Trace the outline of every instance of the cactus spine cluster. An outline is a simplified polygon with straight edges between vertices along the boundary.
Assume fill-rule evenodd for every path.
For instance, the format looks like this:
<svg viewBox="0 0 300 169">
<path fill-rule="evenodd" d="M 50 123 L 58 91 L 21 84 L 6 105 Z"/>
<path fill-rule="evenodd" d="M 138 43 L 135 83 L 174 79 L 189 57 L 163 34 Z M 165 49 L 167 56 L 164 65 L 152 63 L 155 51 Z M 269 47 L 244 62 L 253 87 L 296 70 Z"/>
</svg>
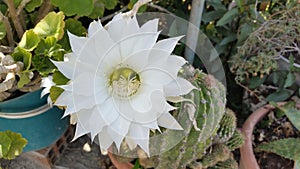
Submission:
<svg viewBox="0 0 300 169">
<path fill-rule="evenodd" d="M 177 112 L 174 112 L 173 116 L 177 118 L 178 122 L 182 125 L 187 134 L 176 146 L 161 154 L 148 158 L 142 153 L 139 155 L 140 159 L 140 164 L 145 168 L 153 167 L 157 169 L 195 168 L 199 169 L 203 169 L 211 167 L 219 168 L 221 167 L 231 169 L 237 168 L 237 163 L 233 160 L 231 151 L 243 144 L 243 137 L 240 132 L 236 130 L 236 118 L 234 112 L 225 108 L 226 100 L 226 94 L 225 87 L 211 75 L 208 75 L 198 70 L 192 70 L 194 73 L 188 72 L 191 76 L 185 78 L 190 80 L 198 90 L 194 90 L 184 98 L 193 100 L 193 103 L 189 102 L 183 102 Z M 170 137 L 165 137 L 160 144 L 156 144 L 163 150 L 165 143 L 177 137 L 170 135 Z M 195 105 L 194 109 L 190 108 Z M 186 76 L 184 72 L 182 76 Z"/>
</svg>

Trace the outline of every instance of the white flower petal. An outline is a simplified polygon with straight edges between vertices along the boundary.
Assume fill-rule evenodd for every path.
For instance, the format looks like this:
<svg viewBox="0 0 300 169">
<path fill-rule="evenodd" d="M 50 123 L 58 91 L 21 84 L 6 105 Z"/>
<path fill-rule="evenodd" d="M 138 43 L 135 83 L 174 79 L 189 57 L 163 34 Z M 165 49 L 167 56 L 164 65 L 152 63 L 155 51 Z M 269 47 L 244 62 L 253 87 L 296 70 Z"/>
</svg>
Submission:
<svg viewBox="0 0 300 169">
<path fill-rule="evenodd" d="M 155 120 L 155 121 L 144 124 L 143 125 L 143 126 L 148 128 L 151 129 L 159 130 L 160 132 L 160 129 L 158 125 L 157 120 Z"/>
<path fill-rule="evenodd" d="M 96 107 L 94 108 L 93 108 L 90 116 L 89 117 L 89 121 L 86 123 L 90 124 L 91 128 L 90 126 L 91 140 L 93 140 L 97 134 L 101 132 L 104 126 L 106 126 L 106 122 L 103 119 L 101 115 L 101 111 L 100 113 Z"/>
<path fill-rule="evenodd" d="M 178 72 L 187 61 L 182 57 L 174 55 L 172 55 L 168 57 L 167 62 L 168 63 L 164 63 L 166 64 L 160 68 L 163 68 L 165 70 L 167 70 L 173 77 L 177 76 Z M 168 66 L 171 65 L 173 66 Z"/>
<path fill-rule="evenodd" d="M 127 26 L 123 27 L 122 33 L 122 37 L 121 35 L 122 39 L 123 39 L 127 37 L 137 33 L 139 30 L 139 25 L 137 21 L 136 16 L 131 17 L 133 18 L 128 17 L 126 20 L 127 22 L 126 21 L 126 25 Z"/>
<path fill-rule="evenodd" d="M 126 135 L 127 135 L 131 122 L 121 116 L 119 116 L 108 128 L 109 133 L 111 137 L 114 141 L 118 149 L 119 149 L 122 142 Z"/>
<path fill-rule="evenodd" d="M 167 71 L 162 69 L 156 68 L 145 68 L 147 69 L 142 69 L 144 70 L 140 72 L 140 74 L 144 84 L 150 85 L 153 86 L 163 86 L 173 81 L 174 79 L 171 74 Z"/>
<path fill-rule="evenodd" d="M 148 21 L 144 24 L 141 26 L 140 32 L 157 32 L 158 28 L 158 25 L 159 19 L 154 19 L 149 21 Z"/>
<path fill-rule="evenodd" d="M 129 65 L 129 67 L 134 68 L 134 71 L 139 72 L 148 64 L 148 60 L 149 52 L 151 51 L 147 50 L 142 50 L 132 54 L 125 59 L 123 63 L 127 65 Z M 143 57 L 143 59 L 140 58 Z M 138 63 L 137 61 L 138 59 Z"/>
<path fill-rule="evenodd" d="M 158 123 L 160 127 L 161 126 L 169 129 L 179 130 L 183 130 L 183 128 L 181 126 L 176 120 L 170 113 L 167 112 L 162 114 L 161 115 L 158 119 Z"/>
<path fill-rule="evenodd" d="M 82 73 L 76 77 L 71 84 L 72 84 L 72 91 L 79 95 L 90 96 L 91 96 L 101 91 L 105 88 L 107 88 L 106 83 L 106 79 L 100 76 L 93 75 L 89 73 Z"/>
<path fill-rule="evenodd" d="M 89 124 L 90 125 L 89 121 L 90 115 L 89 117 L 89 112 L 85 110 L 81 110 L 83 111 L 78 111 L 80 112 L 73 114 L 76 116 L 77 120 L 75 135 L 73 139 L 74 140 L 75 140 L 85 134 L 89 133 L 90 132 L 90 128 Z"/>
<path fill-rule="evenodd" d="M 92 37 L 94 34 L 103 29 L 102 25 L 100 21 L 101 20 L 97 21 L 93 21 L 92 23 L 90 23 L 88 30 L 88 37 Z"/>
<path fill-rule="evenodd" d="M 87 41 L 88 41 L 88 38 L 84 37 L 80 37 L 72 34 L 73 33 L 68 32 L 69 41 L 71 46 L 71 48 L 73 52 L 76 56 L 79 56 L 82 50 L 82 48 L 83 50 L 85 46 Z"/>
<path fill-rule="evenodd" d="M 103 29 L 98 30 L 98 31 L 91 36 L 91 42 L 92 40 L 94 44 L 95 43 L 97 55 L 97 59 L 100 60 L 104 57 L 106 52 L 111 49 L 114 45 L 114 41 L 111 38 L 107 30 Z M 92 62 L 94 64 L 99 62 Z M 100 39 L 102 40 L 99 40 Z"/>
<path fill-rule="evenodd" d="M 107 123 L 105 124 L 109 125 L 113 122 L 120 116 L 120 112 L 118 110 L 116 106 L 115 99 L 114 101 L 112 97 L 111 97 L 107 99 L 106 99 L 104 103 L 100 105 L 97 105 L 97 110 L 100 112 L 102 119 Z"/>
<path fill-rule="evenodd" d="M 129 36 L 125 37 L 119 42 L 121 54 L 123 59 L 126 59 L 130 54 L 134 54 L 141 51 L 142 50 L 149 50 L 154 46 L 159 34 L 158 32 L 150 32 L 146 33 L 136 33 Z"/>
<path fill-rule="evenodd" d="M 76 56 L 74 54 L 70 53 L 65 55 L 68 57 L 68 61 L 66 62 L 59 62 L 51 60 L 52 62 L 58 69 L 63 75 L 70 79 L 72 78 L 74 71 L 75 66 L 74 68 L 74 66 L 76 62 Z"/>
<path fill-rule="evenodd" d="M 87 109 L 91 108 L 95 105 L 95 101 L 94 97 L 85 96 L 81 95 L 77 95 L 73 93 L 68 91 L 64 91 L 58 98 L 55 103 L 54 105 L 61 106 L 67 106 L 63 117 L 67 116 L 68 115 L 79 111 L 83 109 Z"/>
<path fill-rule="evenodd" d="M 192 90 L 196 88 L 188 81 L 182 78 L 178 77 L 178 78 L 165 86 L 164 89 L 166 96 L 174 96 L 183 95 L 188 93 Z"/>
<path fill-rule="evenodd" d="M 105 150 L 110 149 L 108 148 L 112 145 L 113 141 L 110 136 L 108 132 L 107 133 L 107 129 L 106 127 L 98 134 L 98 138 L 99 142 L 101 148 Z"/>
<path fill-rule="evenodd" d="M 175 37 L 161 40 L 156 43 L 153 48 L 158 49 L 160 49 L 166 51 L 170 54 L 171 54 L 171 53 L 174 49 L 175 47 L 178 42 L 183 36 L 177 36 L 179 37 Z"/>
<path fill-rule="evenodd" d="M 129 130 L 128 137 L 131 139 L 138 145 L 149 155 L 149 128 L 143 127 L 137 124 L 133 123 L 132 123 Z"/>
<path fill-rule="evenodd" d="M 152 104 L 152 100 L 154 99 L 151 99 L 152 95 L 156 89 L 149 85 L 142 85 L 141 84 L 139 93 L 131 99 L 130 98 L 129 103 L 133 108 L 135 110 L 138 112 L 144 113 L 150 111 L 155 105 Z M 165 101 L 163 100 L 158 100 L 161 101 Z"/>
<path fill-rule="evenodd" d="M 108 23 L 108 28 L 107 30 L 110 36 L 115 42 L 119 41 L 122 37 L 124 26 L 125 28 L 127 24 L 127 20 L 123 18 L 124 17 L 120 14 L 119 14 L 115 16 L 114 16 L 111 22 Z"/>
<path fill-rule="evenodd" d="M 133 150 L 135 147 L 136 149 L 137 143 L 135 143 L 135 141 L 129 137 L 127 136 L 125 139 L 126 142 L 129 147 L 130 150 Z"/>
</svg>

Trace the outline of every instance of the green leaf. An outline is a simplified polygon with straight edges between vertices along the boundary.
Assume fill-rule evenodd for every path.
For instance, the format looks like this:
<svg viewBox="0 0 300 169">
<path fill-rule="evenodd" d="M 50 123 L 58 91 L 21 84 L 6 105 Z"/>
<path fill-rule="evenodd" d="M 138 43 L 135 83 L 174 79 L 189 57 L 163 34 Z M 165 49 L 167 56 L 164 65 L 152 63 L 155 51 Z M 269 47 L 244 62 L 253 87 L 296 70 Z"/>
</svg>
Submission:
<svg viewBox="0 0 300 169">
<path fill-rule="evenodd" d="M 240 30 L 238 38 L 238 44 L 240 44 L 245 41 L 248 37 L 253 31 L 253 27 L 249 24 L 247 23 L 245 23 L 240 26 Z"/>
<path fill-rule="evenodd" d="M 226 10 L 226 7 L 223 3 L 222 5 L 222 1 L 218 0 L 208 0 L 210 1 L 206 1 L 207 5 L 212 6 L 216 11 L 219 10 Z"/>
<path fill-rule="evenodd" d="M 50 95 L 49 95 L 52 101 L 55 102 L 60 95 L 64 90 L 61 88 L 54 86 L 53 85 L 50 89 Z"/>
<path fill-rule="evenodd" d="M 234 8 L 225 13 L 223 17 L 218 21 L 216 26 L 222 26 L 226 24 L 231 22 L 234 18 L 234 17 L 238 16 L 239 12 L 237 8 Z"/>
<path fill-rule="evenodd" d="M 64 76 L 61 72 L 57 71 L 55 71 L 53 75 L 53 82 L 57 85 L 64 85 L 70 80 Z"/>
<path fill-rule="evenodd" d="M 64 56 L 65 52 L 60 45 L 55 42 L 57 42 L 56 38 L 52 37 L 47 37 L 46 39 L 42 39 L 38 46 L 37 47 L 35 51 L 35 56 L 33 57 L 42 57 L 46 56 L 54 60 L 58 61 L 62 61 Z M 52 62 L 51 65 L 52 67 Z"/>
<path fill-rule="evenodd" d="M 24 66 L 25 70 L 29 70 L 31 66 L 31 64 L 32 54 L 23 48 L 19 47 L 16 47 L 14 53 L 12 55 L 14 60 L 16 61 L 20 61 L 24 63 Z"/>
<path fill-rule="evenodd" d="M 20 4 L 22 0 L 13 0 L 15 8 L 16 7 L 17 8 Z"/>
<path fill-rule="evenodd" d="M 285 88 L 289 87 L 293 85 L 296 79 L 295 75 L 291 72 L 289 72 L 285 81 L 284 88 Z"/>
<path fill-rule="evenodd" d="M 300 139 L 298 138 L 286 138 L 288 139 L 283 139 L 274 141 L 264 144 L 259 145 L 255 150 L 259 152 L 262 151 L 264 151 L 274 153 L 279 155 L 285 158 L 287 158 L 291 160 L 300 160 Z"/>
<path fill-rule="evenodd" d="M 273 73 L 272 74 L 272 80 L 274 84 L 277 84 L 279 81 L 280 77 L 280 73 L 281 72 L 277 71 Z"/>
<path fill-rule="evenodd" d="M 54 12 L 49 12 L 47 16 L 38 23 L 33 30 L 35 33 L 41 37 L 53 36 L 58 40 L 62 38 L 64 34 L 64 26 L 65 28 L 64 17 L 65 17 L 63 13 L 61 12 L 56 13 Z"/>
<path fill-rule="evenodd" d="M 223 46 L 221 45 L 226 45 L 231 42 L 235 41 L 237 38 L 236 34 L 229 34 L 229 35 L 222 39 L 222 41 L 218 44 L 220 45 Z"/>
<path fill-rule="evenodd" d="M 292 94 L 290 91 L 286 90 L 281 90 L 277 91 L 267 96 L 266 100 L 268 101 L 272 101 L 276 102 L 283 101 L 289 98 Z"/>
<path fill-rule="evenodd" d="M 25 9 L 27 10 L 25 11 L 32 12 L 36 9 L 35 8 L 39 7 L 42 3 L 44 1 L 40 0 L 30 0 L 30 2 L 26 4 Z"/>
<path fill-rule="evenodd" d="M 72 18 L 70 18 L 65 21 L 65 30 L 75 35 L 80 36 L 85 36 L 86 34 L 86 30 L 85 28 L 80 21 L 76 20 Z M 63 37 L 59 42 L 63 47 L 63 49 L 65 49 L 67 51 L 71 49 L 68 36 L 66 32 L 65 33 Z"/>
<path fill-rule="evenodd" d="M 0 22 L 0 40 L 2 40 L 6 35 L 6 30 L 4 25 L 3 22 Z"/>
<path fill-rule="evenodd" d="M 12 140 L 8 137 L 10 136 L 7 136 L 6 132 L 0 132 L 0 147 L 1 145 L 0 150 L 0 158 L 4 158 L 8 156 L 7 155 L 9 151 Z"/>
<path fill-rule="evenodd" d="M 258 87 L 265 82 L 266 78 L 266 76 L 265 76 L 262 78 L 258 77 L 260 76 L 254 76 L 256 77 L 251 77 L 253 78 L 249 79 L 249 83 L 248 87 L 251 89 L 254 89 Z"/>
<path fill-rule="evenodd" d="M 18 45 L 20 48 L 26 49 L 24 50 L 28 51 L 32 51 L 36 48 L 40 41 L 40 37 L 36 34 L 35 33 L 31 28 L 30 30 L 28 30 L 24 33 L 20 42 Z"/>
<path fill-rule="evenodd" d="M 21 134 L 12 132 L 10 131 L 6 131 L 4 132 L 0 132 L 0 158 L 8 159 L 10 160 L 21 154 L 21 153 L 23 149 L 27 143 L 27 140 L 22 137 Z"/>
<path fill-rule="evenodd" d="M 56 6 L 68 16 L 76 15 L 81 16 L 88 16 L 92 11 L 94 7 L 93 0 L 51 0 L 51 3 Z"/>
<path fill-rule="evenodd" d="M 288 103 L 281 107 L 280 106 L 276 106 L 276 108 L 283 112 L 288 118 L 295 127 L 299 130 L 300 130 L 300 109 L 299 111 L 296 107 L 295 109 L 295 103 L 293 102 L 288 102 Z"/>
<path fill-rule="evenodd" d="M 118 3 L 118 0 L 100 0 L 105 6 L 106 9 L 111 10 L 115 8 Z"/>
<path fill-rule="evenodd" d="M 140 169 L 140 166 L 139 159 L 136 159 L 134 166 L 132 169 Z"/>
<path fill-rule="evenodd" d="M 104 3 L 99 0 L 97 0 L 94 2 L 94 6 L 93 10 L 89 16 L 89 17 L 93 19 L 97 19 L 103 16 L 104 15 L 105 7 Z"/>
<path fill-rule="evenodd" d="M 31 82 L 30 76 L 30 72 L 26 71 L 22 72 L 19 74 L 19 76 L 20 78 L 17 85 L 18 87 L 19 88 L 25 87 L 23 86 L 29 83 L 30 82 Z"/>
<path fill-rule="evenodd" d="M 56 45 L 56 38 L 52 37 L 47 37 L 46 39 L 42 39 L 40 43 L 38 45 L 35 51 L 34 51 L 36 55 L 41 55 L 43 54 L 48 56 L 50 54 L 48 54 L 50 49 Z"/>
<path fill-rule="evenodd" d="M 49 57 L 45 55 L 35 55 L 32 59 L 32 64 L 37 71 L 43 76 L 46 76 L 52 73 L 54 73 L 54 72 L 56 69 L 55 65 L 51 62 Z"/>
<path fill-rule="evenodd" d="M 226 10 L 220 10 L 212 11 L 204 13 L 203 12 L 202 21 L 207 23 L 213 21 L 220 19 L 226 12 L 228 10 L 224 9 Z"/>
</svg>

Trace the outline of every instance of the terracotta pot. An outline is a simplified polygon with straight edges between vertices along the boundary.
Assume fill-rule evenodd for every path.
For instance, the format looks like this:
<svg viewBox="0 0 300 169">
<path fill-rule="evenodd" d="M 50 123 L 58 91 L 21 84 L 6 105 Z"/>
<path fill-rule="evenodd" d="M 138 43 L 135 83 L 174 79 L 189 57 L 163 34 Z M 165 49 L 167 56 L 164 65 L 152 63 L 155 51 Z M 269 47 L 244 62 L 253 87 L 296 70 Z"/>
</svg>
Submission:
<svg viewBox="0 0 300 169">
<path fill-rule="evenodd" d="M 112 162 L 114 166 L 118 169 L 132 169 L 134 167 L 133 164 L 132 164 L 129 162 L 121 162 L 116 159 L 113 155 L 112 153 L 108 152 L 108 155 Z"/>
<path fill-rule="evenodd" d="M 252 144 L 252 135 L 255 125 L 265 116 L 272 110 L 275 109 L 274 107 L 268 104 L 258 109 L 251 114 L 245 122 L 242 128 L 242 130 L 245 136 L 245 141 L 244 145 L 240 148 L 240 155 L 241 153 L 240 162 L 240 169 L 260 169 L 254 154 Z M 285 104 L 286 103 L 282 102 L 277 105 L 281 106 Z M 300 108 L 300 105 L 297 105 L 297 108 Z"/>
</svg>

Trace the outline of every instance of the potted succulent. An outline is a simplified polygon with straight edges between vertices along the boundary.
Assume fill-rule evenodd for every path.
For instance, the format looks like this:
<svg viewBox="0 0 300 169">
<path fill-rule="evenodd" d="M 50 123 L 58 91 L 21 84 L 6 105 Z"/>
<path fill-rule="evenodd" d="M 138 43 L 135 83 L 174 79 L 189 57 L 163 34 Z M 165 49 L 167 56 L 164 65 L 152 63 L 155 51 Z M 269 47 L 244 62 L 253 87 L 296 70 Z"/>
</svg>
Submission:
<svg viewBox="0 0 300 169">
<path fill-rule="evenodd" d="M 39 22 L 33 29 L 26 30 L 22 35 L 20 34 L 21 39 L 17 46 L 12 46 L 13 50 L 8 52 L 5 54 L 1 53 L 1 78 L 0 129 L 2 131 L 10 130 L 14 132 L 21 133 L 24 138 L 28 140 L 28 143 L 24 149 L 24 151 L 28 151 L 40 149 L 50 145 L 58 139 L 65 131 L 69 124 L 68 118 L 61 119 L 63 112 L 63 110 L 50 106 L 47 102 L 47 97 L 42 97 L 47 93 L 42 93 L 42 76 L 55 72 L 54 71 L 55 66 L 48 63 L 50 58 L 62 59 L 64 52 L 57 43 L 58 40 L 62 38 L 64 31 L 64 23 L 63 21 L 64 17 L 62 13 L 49 13 L 46 17 Z M 49 26 L 50 29 L 45 30 L 44 26 Z M 11 2 L 6 1 L 6 5 L 9 6 Z M 58 22 L 50 23 L 50 19 Z M 7 36 L 14 32 L 6 32 Z M 6 39 L 2 39 L 4 44 Z M 11 8 L 9 8 L 12 16 Z"/>
<path fill-rule="evenodd" d="M 55 142 L 66 130 L 69 125 L 68 118 L 61 119 L 64 110 L 51 106 L 47 95 L 49 88 L 43 89 L 43 85 L 47 86 L 42 77 L 55 72 L 55 67 L 50 61 L 50 59 L 57 60 L 63 59 L 65 51 L 57 42 L 64 36 L 64 14 L 61 12 L 57 13 L 47 11 L 35 19 L 29 17 L 30 11 L 34 8 L 31 3 L 25 2 L 5 1 L 1 3 L 1 23 L 1 43 L 0 64 L 1 68 L 0 101 L 0 132 L 9 131 L 20 133 L 28 142 L 23 151 L 30 151 L 44 148 Z M 8 148 L 7 145 L 2 142 L 2 148 Z"/>
<path fill-rule="evenodd" d="M 282 102 L 278 104 L 274 103 L 263 106 L 259 108 L 251 114 L 245 122 L 243 126 L 242 130 L 245 136 L 245 143 L 240 149 L 241 156 L 240 163 L 240 169 L 260 169 L 259 165 L 254 153 L 254 149 L 257 151 L 264 151 L 274 153 L 294 161 L 294 169 L 299 168 L 299 154 L 298 156 L 300 142 L 299 138 L 286 138 L 272 141 L 268 143 L 264 143 L 256 146 L 256 148 L 253 148 L 254 143 L 253 142 L 253 132 L 258 123 L 267 115 L 272 112 L 276 109 L 281 111 L 282 115 L 286 116 L 295 128 L 299 129 L 299 123 L 298 123 L 300 116 L 300 110 L 299 112 L 300 104 L 295 105 L 295 103 L 291 102 Z"/>
</svg>

